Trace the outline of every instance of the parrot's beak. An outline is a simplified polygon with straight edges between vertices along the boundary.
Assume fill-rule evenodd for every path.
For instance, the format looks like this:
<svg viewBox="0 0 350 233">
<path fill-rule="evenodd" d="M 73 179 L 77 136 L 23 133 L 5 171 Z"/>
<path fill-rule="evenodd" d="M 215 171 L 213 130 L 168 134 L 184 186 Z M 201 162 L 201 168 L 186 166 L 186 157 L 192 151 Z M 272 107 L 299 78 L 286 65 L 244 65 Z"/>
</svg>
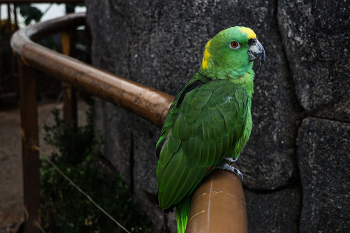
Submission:
<svg viewBox="0 0 350 233">
<path fill-rule="evenodd" d="M 247 53 L 248 53 L 249 57 L 249 61 L 255 61 L 258 57 L 262 64 L 265 60 L 265 51 L 263 47 L 260 42 L 256 39 L 251 39 L 248 42 L 248 46 L 249 44 L 250 48 Z"/>
</svg>

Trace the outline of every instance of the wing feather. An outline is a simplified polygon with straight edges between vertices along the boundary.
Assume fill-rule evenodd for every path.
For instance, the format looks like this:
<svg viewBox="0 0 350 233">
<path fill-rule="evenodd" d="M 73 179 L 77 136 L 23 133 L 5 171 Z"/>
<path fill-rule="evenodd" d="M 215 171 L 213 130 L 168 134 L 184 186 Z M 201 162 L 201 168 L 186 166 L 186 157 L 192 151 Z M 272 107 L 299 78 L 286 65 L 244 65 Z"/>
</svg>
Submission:
<svg viewBox="0 0 350 233">
<path fill-rule="evenodd" d="M 200 169 L 198 168 L 194 169 L 190 169 L 186 167 L 182 176 L 180 177 L 178 185 L 173 193 L 171 197 L 170 202 L 175 203 L 179 202 L 187 193 L 190 188 L 191 188 L 197 177 L 200 172 Z M 179 201 L 175 201 L 180 197 L 181 197 Z"/>
<path fill-rule="evenodd" d="M 168 180 L 162 193 L 162 198 L 160 199 L 160 203 L 162 203 L 162 205 L 166 206 L 170 203 L 169 207 L 172 205 L 171 198 L 174 194 L 175 192 L 179 192 L 177 189 L 182 178 L 186 178 L 186 176 L 188 176 L 190 169 L 186 169 L 186 168 L 184 165 L 184 160 L 181 156 L 181 161 L 179 165 L 175 171 L 173 171 L 173 175 L 174 174 L 171 179 Z"/>
<path fill-rule="evenodd" d="M 198 142 L 198 137 L 189 137 L 188 140 L 185 140 L 182 145 L 183 152 L 186 157 L 191 157 L 195 155 L 196 153 L 197 146 Z"/>
<path fill-rule="evenodd" d="M 182 160 L 183 155 L 182 150 L 178 150 L 171 158 L 171 159 L 167 165 L 166 165 L 164 173 L 162 177 L 162 179 L 158 179 L 158 182 L 160 182 L 159 189 L 159 191 L 164 192 L 164 190 L 166 187 L 167 182 L 171 180 L 178 168 Z M 181 168 L 180 169 L 181 171 Z"/>
<path fill-rule="evenodd" d="M 187 179 L 184 183 L 174 202 L 174 203 L 178 203 L 183 197 L 192 192 L 188 190 L 194 189 L 203 178 L 207 169 L 203 168 L 194 168 L 196 169 L 192 169 L 193 173 L 194 174 L 189 174 L 188 178 Z"/>
<path fill-rule="evenodd" d="M 210 154 L 210 144 L 206 143 L 203 143 L 202 147 L 201 145 L 201 156 L 198 163 L 198 167 L 205 167 L 207 166 Z"/>
<path fill-rule="evenodd" d="M 205 175 L 208 168 L 216 164 L 226 156 L 239 156 L 232 153 L 237 153 L 236 147 L 241 137 L 247 120 L 248 104 L 248 98 L 244 89 L 226 80 L 218 80 L 208 82 L 195 88 L 190 88 L 178 98 L 181 101 L 177 101 L 169 117 L 172 122 L 166 124 L 167 128 L 162 130 L 162 134 L 161 139 L 164 144 L 156 144 L 162 146 L 159 157 L 159 163 L 157 171 L 158 177 L 157 187 L 159 190 L 158 200 L 161 207 L 165 209 L 177 203 L 186 195 L 192 192 Z"/>
</svg>

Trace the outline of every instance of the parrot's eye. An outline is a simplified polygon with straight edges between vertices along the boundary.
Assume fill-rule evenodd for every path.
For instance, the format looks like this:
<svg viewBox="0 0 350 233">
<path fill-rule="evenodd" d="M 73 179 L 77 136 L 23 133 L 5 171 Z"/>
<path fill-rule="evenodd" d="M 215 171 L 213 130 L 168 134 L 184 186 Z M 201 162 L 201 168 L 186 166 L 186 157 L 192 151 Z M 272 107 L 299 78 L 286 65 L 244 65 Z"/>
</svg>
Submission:
<svg viewBox="0 0 350 233">
<path fill-rule="evenodd" d="M 236 41 L 232 41 L 230 44 L 230 47 L 233 49 L 239 49 L 240 48 L 240 44 Z"/>
</svg>

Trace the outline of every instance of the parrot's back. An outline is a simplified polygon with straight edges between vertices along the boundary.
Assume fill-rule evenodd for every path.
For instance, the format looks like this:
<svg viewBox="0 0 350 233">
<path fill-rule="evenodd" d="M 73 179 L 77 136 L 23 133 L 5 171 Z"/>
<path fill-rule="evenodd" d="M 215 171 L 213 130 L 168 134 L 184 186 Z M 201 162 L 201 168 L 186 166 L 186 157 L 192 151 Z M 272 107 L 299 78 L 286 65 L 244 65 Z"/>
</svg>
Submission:
<svg viewBox="0 0 350 233">
<path fill-rule="evenodd" d="M 185 195 L 192 192 L 208 171 L 225 157 L 231 157 L 235 159 L 239 156 L 239 153 L 245 144 L 249 136 L 251 128 L 250 99 L 244 86 L 233 83 L 229 80 L 214 80 L 203 84 L 196 88 L 185 93 L 184 96 L 178 95 L 177 98 L 182 98 L 181 102 L 174 101 L 174 105 L 169 113 L 165 123 L 169 129 L 158 144 L 158 153 L 159 159 L 157 172 L 158 178 L 157 187 L 159 191 L 158 198 L 160 206 L 165 209 L 169 208 L 173 205 L 177 204 Z"/>
</svg>

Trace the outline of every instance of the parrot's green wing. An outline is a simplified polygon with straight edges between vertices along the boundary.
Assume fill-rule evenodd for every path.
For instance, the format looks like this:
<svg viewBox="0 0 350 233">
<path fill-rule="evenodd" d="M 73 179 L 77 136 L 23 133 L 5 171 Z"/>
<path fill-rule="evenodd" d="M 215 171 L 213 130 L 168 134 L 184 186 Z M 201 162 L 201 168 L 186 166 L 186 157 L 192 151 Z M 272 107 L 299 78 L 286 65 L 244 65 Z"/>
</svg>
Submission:
<svg viewBox="0 0 350 233">
<path fill-rule="evenodd" d="M 159 140 L 156 146 L 156 154 L 159 160 L 159 153 L 165 140 L 165 138 L 168 134 L 171 129 L 176 118 L 178 114 L 179 108 L 179 107 L 182 103 L 185 96 L 194 89 L 203 85 L 209 81 L 207 78 L 199 74 L 196 74 L 190 81 L 181 91 L 176 97 L 173 102 L 169 109 L 162 128 L 162 132 Z"/>
<path fill-rule="evenodd" d="M 245 141 L 240 140 L 247 121 L 250 102 L 245 89 L 238 85 L 233 83 L 228 80 L 214 80 L 212 81 L 204 80 L 196 75 L 193 79 L 176 98 L 170 109 L 163 128 L 161 137 L 157 145 L 158 167 L 157 172 L 158 178 L 157 187 L 159 191 L 158 198 L 159 204 L 164 210 L 176 204 L 187 194 L 193 191 L 198 184 L 203 178 L 210 167 L 216 164 L 226 156 L 237 157 L 240 150 L 244 145 Z"/>
</svg>

